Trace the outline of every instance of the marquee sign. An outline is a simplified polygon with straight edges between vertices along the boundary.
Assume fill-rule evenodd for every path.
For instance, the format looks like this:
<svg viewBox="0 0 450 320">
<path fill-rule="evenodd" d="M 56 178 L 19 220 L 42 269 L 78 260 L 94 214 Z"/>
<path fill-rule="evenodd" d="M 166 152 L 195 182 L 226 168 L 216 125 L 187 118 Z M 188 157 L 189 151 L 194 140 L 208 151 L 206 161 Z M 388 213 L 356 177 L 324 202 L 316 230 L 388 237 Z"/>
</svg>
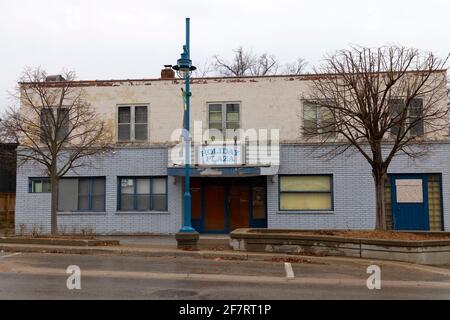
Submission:
<svg viewBox="0 0 450 320">
<path fill-rule="evenodd" d="M 199 165 L 220 166 L 225 166 L 242 165 L 242 149 L 240 145 L 236 145 L 226 146 L 220 145 L 222 146 L 203 146 L 198 149 L 198 159 Z"/>
</svg>

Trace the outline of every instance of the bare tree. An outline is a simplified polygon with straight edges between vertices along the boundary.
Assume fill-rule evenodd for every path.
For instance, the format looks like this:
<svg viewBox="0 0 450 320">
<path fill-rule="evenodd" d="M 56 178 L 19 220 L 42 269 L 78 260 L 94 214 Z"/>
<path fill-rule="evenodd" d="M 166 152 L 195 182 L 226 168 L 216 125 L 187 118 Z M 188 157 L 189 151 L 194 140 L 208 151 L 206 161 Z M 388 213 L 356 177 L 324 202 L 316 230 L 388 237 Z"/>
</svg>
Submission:
<svg viewBox="0 0 450 320">
<path fill-rule="evenodd" d="M 51 187 L 51 234 L 57 234 L 57 198 L 60 178 L 69 171 L 89 164 L 91 160 L 106 153 L 109 149 L 110 135 L 103 122 L 85 99 L 85 91 L 77 86 L 75 73 L 71 71 L 66 72 L 60 77 L 48 77 L 45 71 L 38 68 L 25 70 L 20 80 L 16 97 L 20 102 L 20 109 L 11 108 L 7 111 L 6 118 L 2 121 L 6 130 L 15 136 L 20 145 L 17 151 L 18 165 L 30 162 L 42 165 L 50 179 Z"/>
<path fill-rule="evenodd" d="M 201 78 L 206 77 L 213 72 L 214 68 L 210 61 L 206 60 L 202 63 L 203 64 L 197 65 L 197 69 L 193 72 L 193 77 L 197 78 Z"/>
<path fill-rule="evenodd" d="M 289 63 L 284 66 L 283 74 L 299 75 L 305 73 L 306 66 L 308 65 L 308 64 L 305 59 L 301 58 L 298 58 L 295 62 Z"/>
<path fill-rule="evenodd" d="M 287 64 L 281 67 L 279 62 L 275 55 L 267 53 L 264 53 L 260 55 L 255 54 L 241 46 L 234 50 L 233 60 L 230 62 L 217 55 L 214 56 L 214 64 L 212 65 L 219 74 L 227 76 L 259 76 L 283 74 L 289 74 L 298 75 L 303 73 L 307 64 L 305 60 L 299 57 L 295 62 Z"/>
<path fill-rule="evenodd" d="M 259 76 L 272 75 L 277 74 L 278 70 L 278 65 L 279 65 L 278 61 L 274 55 L 271 55 L 267 53 L 264 53 L 258 57 L 254 59 L 253 63 L 251 65 L 250 71 L 251 75 L 255 76 Z"/>
<path fill-rule="evenodd" d="M 222 74 L 228 76 L 242 76 L 249 75 L 255 63 L 256 57 L 251 51 L 245 50 L 242 46 L 234 50 L 233 49 L 234 54 L 232 62 L 225 61 L 220 56 L 216 55 L 213 57 L 215 61 L 214 65 L 217 71 Z"/>
<path fill-rule="evenodd" d="M 448 128 L 446 101 L 446 73 L 444 69 L 448 58 L 440 59 L 432 53 L 398 46 L 387 46 L 374 49 L 359 47 L 353 47 L 348 50 L 342 50 L 326 58 L 323 64 L 315 70 L 316 75 L 313 79 L 311 89 L 310 102 L 322 111 L 323 119 L 312 126 L 314 132 L 307 132 L 309 128 L 304 128 L 306 134 L 312 136 L 316 133 L 322 134 L 322 142 L 334 136 L 341 142 L 333 150 L 331 155 L 336 156 L 350 149 L 356 150 L 367 160 L 371 167 L 376 191 L 376 230 L 387 230 L 384 203 L 384 189 L 389 165 L 396 155 L 405 154 L 410 157 L 418 157 L 427 153 L 427 140 L 447 134 Z"/>
</svg>

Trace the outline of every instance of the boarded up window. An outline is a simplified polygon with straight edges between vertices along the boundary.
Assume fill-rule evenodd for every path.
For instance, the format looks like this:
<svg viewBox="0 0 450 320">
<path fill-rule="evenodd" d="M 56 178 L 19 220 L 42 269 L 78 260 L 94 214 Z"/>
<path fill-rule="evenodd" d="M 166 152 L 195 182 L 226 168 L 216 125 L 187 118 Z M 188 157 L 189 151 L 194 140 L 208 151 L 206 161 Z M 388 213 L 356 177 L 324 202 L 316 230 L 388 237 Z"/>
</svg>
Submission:
<svg viewBox="0 0 450 320">
<path fill-rule="evenodd" d="M 396 187 L 397 203 L 423 203 L 423 192 L 422 179 L 396 179 L 395 181 Z"/>
</svg>

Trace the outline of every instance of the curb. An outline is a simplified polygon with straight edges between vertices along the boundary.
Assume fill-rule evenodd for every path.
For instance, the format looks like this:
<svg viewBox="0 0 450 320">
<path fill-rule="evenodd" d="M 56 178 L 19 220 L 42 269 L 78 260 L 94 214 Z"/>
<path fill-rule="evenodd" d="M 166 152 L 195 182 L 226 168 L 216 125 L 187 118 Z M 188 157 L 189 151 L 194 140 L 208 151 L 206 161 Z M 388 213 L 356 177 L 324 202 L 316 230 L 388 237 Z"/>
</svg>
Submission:
<svg viewBox="0 0 450 320">
<path fill-rule="evenodd" d="M 29 246 L 23 245 L 4 245 L 0 244 L 0 252 L 44 253 L 57 254 L 101 255 L 117 255 L 133 257 L 170 257 L 174 258 L 181 257 L 204 259 L 214 259 L 242 261 L 278 262 L 282 261 L 296 263 L 321 264 L 331 264 L 339 262 L 343 262 L 362 265 L 366 266 L 374 263 L 378 263 L 443 275 L 450 276 L 450 270 L 437 267 L 396 261 L 346 257 L 320 256 L 314 256 L 274 253 L 260 253 L 250 252 L 246 253 L 240 252 L 202 251 L 186 251 L 174 249 L 165 249 L 141 250 L 122 248 L 106 247 L 108 248 L 44 246 L 34 245 Z"/>
</svg>

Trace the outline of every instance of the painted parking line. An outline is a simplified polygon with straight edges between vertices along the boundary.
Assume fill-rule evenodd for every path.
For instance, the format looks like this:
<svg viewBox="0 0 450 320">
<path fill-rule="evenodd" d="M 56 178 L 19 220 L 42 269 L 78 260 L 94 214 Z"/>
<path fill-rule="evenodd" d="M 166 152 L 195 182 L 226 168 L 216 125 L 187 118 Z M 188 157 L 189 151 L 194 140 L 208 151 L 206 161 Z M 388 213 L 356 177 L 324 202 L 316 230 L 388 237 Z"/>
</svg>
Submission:
<svg viewBox="0 0 450 320">
<path fill-rule="evenodd" d="M 6 255 L 0 255 L 0 259 L 8 258 L 11 257 L 19 255 L 21 255 L 21 253 L 19 252 L 15 253 Z"/>
<path fill-rule="evenodd" d="M 285 265 L 286 277 L 288 279 L 293 279 L 295 278 L 293 270 L 291 263 L 285 262 L 284 267 Z"/>
</svg>

